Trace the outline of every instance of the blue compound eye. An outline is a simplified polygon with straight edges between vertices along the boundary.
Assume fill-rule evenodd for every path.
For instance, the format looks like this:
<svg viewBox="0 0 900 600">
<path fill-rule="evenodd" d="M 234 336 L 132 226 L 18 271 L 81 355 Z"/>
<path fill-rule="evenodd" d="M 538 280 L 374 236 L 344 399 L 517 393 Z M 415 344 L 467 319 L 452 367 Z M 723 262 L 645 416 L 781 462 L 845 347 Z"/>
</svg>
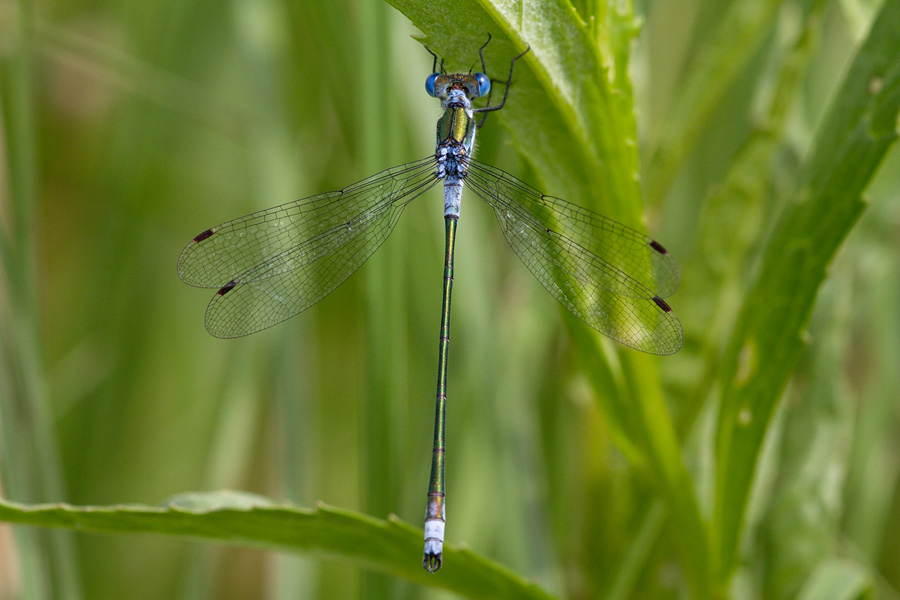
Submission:
<svg viewBox="0 0 900 600">
<path fill-rule="evenodd" d="M 483 73 L 475 73 L 475 78 L 478 83 L 478 89 L 479 97 L 483 97 L 487 95 L 490 91 L 491 85 L 489 78 Z"/>
<path fill-rule="evenodd" d="M 435 83 L 440 73 L 431 73 L 426 80 L 425 84 L 425 88 L 429 96 L 436 97 L 435 88 Z"/>
</svg>

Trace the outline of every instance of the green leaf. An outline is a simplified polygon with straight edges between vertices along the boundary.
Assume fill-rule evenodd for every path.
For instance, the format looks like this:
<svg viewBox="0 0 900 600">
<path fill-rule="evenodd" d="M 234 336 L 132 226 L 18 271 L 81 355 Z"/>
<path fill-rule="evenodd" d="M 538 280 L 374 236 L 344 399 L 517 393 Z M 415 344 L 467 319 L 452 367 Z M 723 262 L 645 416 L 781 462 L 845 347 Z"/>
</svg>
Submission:
<svg viewBox="0 0 900 600">
<path fill-rule="evenodd" d="M 804 346 L 803 335 L 819 287 L 825 277 L 827 265 L 866 205 L 860 196 L 896 136 L 896 124 L 900 101 L 900 30 L 896 25 L 900 16 L 900 3 L 892 1 L 884 5 L 819 129 L 814 144 L 814 152 L 806 162 L 794 201 L 785 209 L 764 252 L 758 278 L 748 293 L 721 367 L 722 403 L 718 426 L 717 451 L 718 456 L 714 513 L 714 530 L 718 536 L 716 556 L 720 557 L 718 584 L 725 587 L 732 572 L 757 460 L 775 406 Z"/>
<path fill-rule="evenodd" d="M 604 56 L 588 23 L 564 0 L 552 0 L 523 6 L 472 0 L 436 4 L 407 0 L 388 0 L 425 34 L 423 43 L 445 60 L 447 68 L 468 69 L 490 33 L 494 38 L 485 50 L 491 77 L 506 78 L 511 58 L 530 47 L 530 51 L 517 63 L 509 101 L 497 117 L 508 127 L 514 146 L 535 169 L 547 191 L 577 202 L 589 202 L 617 219 L 632 225 L 641 223 L 635 127 L 630 89 L 616 88 L 610 82 L 610 66 L 623 63 L 623 55 Z M 623 15 L 614 15 L 618 44 L 627 49 Z M 611 78 L 621 83 L 623 74 Z M 618 103 L 614 97 L 623 95 L 624 99 Z"/>
<path fill-rule="evenodd" d="M 444 544 L 445 564 L 437 575 L 431 575 L 422 569 L 418 559 L 422 551 L 422 532 L 393 517 L 383 520 L 323 505 L 312 511 L 289 505 L 279 505 L 263 497 L 239 492 L 224 492 L 180 494 L 164 507 L 135 505 L 113 506 L 27 505 L 0 500 L 0 520 L 44 527 L 56 527 L 101 533 L 152 533 L 196 539 L 211 540 L 282 552 L 311 554 L 325 559 L 363 566 L 417 583 L 439 588 L 472 598 L 526 598 L 550 600 L 552 596 L 504 568 L 470 551 Z"/>
<path fill-rule="evenodd" d="M 843 493 L 857 400 L 844 380 L 834 374 L 840 372 L 841 350 L 847 347 L 851 329 L 848 321 L 853 292 L 845 286 L 828 285 L 823 288 L 810 329 L 817 332 L 817 343 L 806 351 L 797 370 L 797 384 L 791 386 L 786 405 L 774 421 L 784 425 L 779 434 L 780 452 L 768 454 L 760 463 L 760 478 L 767 479 L 766 472 L 777 465 L 776 485 L 768 497 L 770 505 L 759 528 L 759 554 L 765 557 L 764 588 L 763 596 L 771 600 L 793 599 L 814 570 L 836 552 L 835 540 L 840 538 L 840 522 L 845 508 Z"/>
<path fill-rule="evenodd" d="M 846 560 L 827 560 L 822 562 L 797 596 L 797 600 L 851 600 L 874 597 L 873 583 L 870 575 L 862 565 Z"/>
</svg>

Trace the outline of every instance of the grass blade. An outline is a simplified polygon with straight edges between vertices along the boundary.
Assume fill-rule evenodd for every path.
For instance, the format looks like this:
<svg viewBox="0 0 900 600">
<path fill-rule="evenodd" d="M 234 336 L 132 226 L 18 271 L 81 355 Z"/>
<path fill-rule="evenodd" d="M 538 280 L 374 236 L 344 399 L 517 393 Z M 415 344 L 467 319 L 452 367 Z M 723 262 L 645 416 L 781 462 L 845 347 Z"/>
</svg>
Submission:
<svg viewBox="0 0 900 600">
<path fill-rule="evenodd" d="M 819 287 L 825 277 L 827 264 L 865 207 L 861 195 L 878 165 L 897 137 L 896 123 L 900 100 L 900 30 L 896 27 L 900 14 L 899 2 L 885 3 L 819 129 L 812 155 L 806 163 L 794 202 L 785 209 L 764 253 L 759 277 L 749 291 L 727 351 L 720 378 L 724 387 L 717 437 L 717 468 L 714 516 L 717 554 L 722 562 L 718 565 L 717 584 L 727 586 L 734 564 L 756 462 L 776 404 L 804 346 L 802 337 Z"/>
<path fill-rule="evenodd" d="M 507 570 L 471 552 L 445 545 L 445 564 L 442 577 L 435 577 L 424 571 L 419 562 L 409 558 L 421 554 L 421 531 L 392 518 L 386 521 L 322 505 L 312 511 L 284 505 L 275 505 L 265 498 L 245 493 L 217 492 L 201 494 L 185 494 L 172 499 L 164 508 L 134 505 L 109 507 L 97 506 L 77 507 L 66 505 L 24 505 L 0 500 L 0 520 L 46 527 L 60 527 L 100 533 L 151 533 L 216 541 L 285 552 L 312 554 L 322 558 L 362 566 L 424 585 L 434 586 L 470 598 L 479 598 L 552 600 L 552 596 Z"/>
</svg>

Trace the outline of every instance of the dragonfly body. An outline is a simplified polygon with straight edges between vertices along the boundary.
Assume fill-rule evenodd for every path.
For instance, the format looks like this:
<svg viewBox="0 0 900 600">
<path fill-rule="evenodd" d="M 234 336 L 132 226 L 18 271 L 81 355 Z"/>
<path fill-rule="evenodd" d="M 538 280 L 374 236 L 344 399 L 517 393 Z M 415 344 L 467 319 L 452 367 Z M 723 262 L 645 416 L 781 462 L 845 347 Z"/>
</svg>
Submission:
<svg viewBox="0 0 900 600">
<path fill-rule="evenodd" d="M 444 189 L 445 251 L 433 457 L 426 512 L 424 567 L 432 573 L 441 567 L 445 522 L 444 445 L 454 248 L 463 186 L 490 205 L 511 248 L 552 296 L 589 326 L 629 347 L 659 356 L 677 352 L 682 342 L 681 325 L 664 298 L 675 291 L 678 281 L 677 266 L 663 246 L 639 232 L 559 198 L 544 195 L 513 176 L 472 159 L 478 114 L 498 110 L 505 105 L 515 63 L 524 53 L 512 59 L 503 100 L 495 106 L 474 107 L 472 101 L 490 94 L 490 81 L 484 73 L 446 74 L 442 69 L 426 78 L 426 91 L 441 101 L 443 113 L 438 122 L 435 154 L 420 160 L 388 169 L 339 191 L 325 193 L 246 215 L 201 232 L 183 249 L 178 262 L 178 275 L 189 285 L 218 289 L 208 307 L 205 320 L 208 331 L 216 337 L 237 337 L 263 330 L 300 313 L 325 297 L 361 266 L 390 234 L 407 204 L 441 181 Z"/>
<path fill-rule="evenodd" d="M 471 103 L 471 99 L 484 95 L 489 90 L 490 82 L 483 73 L 450 75 L 435 73 L 426 80 L 426 88 L 430 95 L 440 98 L 444 112 L 437 124 L 437 142 L 435 156 L 437 167 L 436 176 L 444 181 L 445 252 L 436 408 L 432 465 L 424 530 L 425 543 L 423 566 L 432 573 L 441 567 L 446 514 L 444 486 L 445 422 L 447 395 L 447 363 L 450 335 L 450 314 L 453 280 L 453 262 L 457 222 L 460 213 L 461 197 L 477 128 Z"/>
</svg>

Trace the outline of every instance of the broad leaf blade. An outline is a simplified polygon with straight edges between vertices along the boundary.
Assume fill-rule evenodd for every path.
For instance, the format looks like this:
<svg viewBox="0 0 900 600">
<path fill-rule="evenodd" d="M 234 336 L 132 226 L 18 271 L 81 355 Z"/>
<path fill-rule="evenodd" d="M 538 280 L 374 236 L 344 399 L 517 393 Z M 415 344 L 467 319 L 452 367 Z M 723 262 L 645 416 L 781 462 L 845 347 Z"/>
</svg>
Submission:
<svg viewBox="0 0 900 600">
<path fill-rule="evenodd" d="M 262 497 L 234 492 L 180 495 L 164 507 L 135 505 L 117 506 L 24 505 L 0 500 L 0 521 L 48 527 L 59 527 L 99 533 L 153 533 L 186 538 L 211 540 L 283 552 L 310 554 L 387 573 L 413 582 L 440 588 L 471 598 L 526 598 L 551 600 L 552 596 L 507 570 L 467 550 L 460 550 L 444 544 L 445 564 L 438 576 L 430 575 L 421 568 L 422 532 L 396 519 L 380 520 L 360 514 L 321 505 L 315 510 L 306 510 L 292 505 L 277 505 Z"/>
<path fill-rule="evenodd" d="M 497 117 L 509 128 L 513 144 L 541 177 L 546 192 L 580 203 L 590 202 L 605 213 L 630 225 L 640 224 L 640 212 L 634 118 L 631 112 L 630 89 L 611 89 L 608 67 L 622 57 L 603 57 L 592 32 L 567 1 L 512 3 L 465 0 L 435 5 L 408 0 L 388 0 L 391 4 L 406 15 L 425 35 L 424 43 L 445 60 L 445 68 L 467 70 L 477 59 L 477 50 L 491 33 L 493 39 L 485 51 L 491 78 L 505 80 L 512 57 L 530 47 L 530 51 L 516 64 L 509 102 Z M 614 94 L 625 94 L 628 101 L 613 102 Z M 621 18 L 615 21 L 622 30 Z"/>
</svg>

